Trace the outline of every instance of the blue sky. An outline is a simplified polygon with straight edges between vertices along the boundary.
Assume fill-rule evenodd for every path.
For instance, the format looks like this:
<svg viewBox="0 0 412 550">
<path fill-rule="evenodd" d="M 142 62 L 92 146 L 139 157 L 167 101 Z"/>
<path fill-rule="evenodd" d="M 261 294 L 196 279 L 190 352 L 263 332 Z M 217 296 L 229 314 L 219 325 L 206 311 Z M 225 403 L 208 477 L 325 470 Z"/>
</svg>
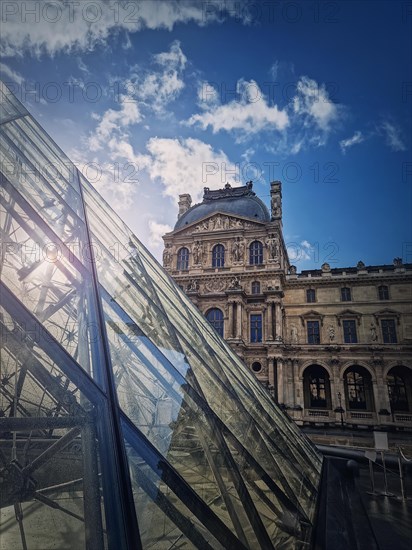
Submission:
<svg viewBox="0 0 412 550">
<path fill-rule="evenodd" d="M 284 235 L 297 270 L 317 268 L 326 260 L 334 267 L 353 266 L 360 260 L 368 264 L 390 264 L 395 256 L 412 263 L 411 130 L 412 92 L 411 1 L 208 1 L 64 2 L 26 1 L 2 2 L 1 76 L 139 237 L 159 259 L 162 249 L 161 235 L 172 228 L 176 220 L 178 193 L 190 192 L 195 202 L 201 200 L 203 187 L 220 188 L 228 181 L 235 186 L 253 179 L 255 192 L 269 205 L 269 180 L 278 179 L 283 183 L 283 213 Z"/>
</svg>

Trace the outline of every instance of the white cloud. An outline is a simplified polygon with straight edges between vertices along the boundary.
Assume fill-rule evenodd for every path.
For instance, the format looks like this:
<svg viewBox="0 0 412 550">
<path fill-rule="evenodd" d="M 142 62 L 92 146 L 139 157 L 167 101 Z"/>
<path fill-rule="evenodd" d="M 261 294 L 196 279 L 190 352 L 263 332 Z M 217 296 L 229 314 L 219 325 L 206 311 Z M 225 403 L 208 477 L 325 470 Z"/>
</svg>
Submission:
<svg viewBox="0 0 412 550">
<path fill-rule="evenodd" d="M 351 147 L 357 144 L 362 143 L 365 139 L 361 131 L 356 131 L 352 137 L 345 139 L 340 141 L 339 144 L 343 153 L 346 153 L 346 150 Z"/>
<path fill-rule="evenodd" d="M 391 150 L 396 152 L 401 151 L 405 151 L 407 148 L 402 139 L 401 132 L 399 128 L 393 123 L 386 120 L 381 124 L 380 129 L 383 133 L 387 144 Z"/>
<path fill-rule="evenodd" d="M 212 11 L 205 16 L 203 3 L 193 0 L 182 0 L 178 2 L 167 0 L 145 0 L 141 2 L 120 2 L 116 0 L 95 0 L 91 2 L 50 2 L 46 0 L 38 0 L 34 3 L 19 0 L 8 3 L 8 8 L 3 10 L 3 24 L 0 46 L 1 53 L 6 56 L 23 56 L 26 52 L 38 56 L 45 54 L 53 56 L 60 52 L 69 53 L 93 50 L 96 46 L 105 44 L 110 35 L 122 31 L 131 33 L 146 29 L 166 29 L 171 31 L 176 24 L 193 22 L 199 25 L 205 25 L 219 19 L 220 15 Z"/>
<path fill-rule="evenodd" d="M 269 106 L 265 97 L 257 83 L 254 80 L 246 81 L 242 79 L 237 82 L 237 93 L 239 98 L 222 105 L 214 102 L 210 105 L 204 105 L 204 113 L 192 115 L 186 122 L 187 125 L 200 125 L 202 129 L 206 129 L 210 126 L 214 134 L 222 130 L 229 131 L 237 131 L 240 135 L 251 134 L 255 134 L 263 130 L 272 129 L 281 131 L 285 129 L 289 123 L 289 119 L 286 111 L 278 109 L 277 105 Z"/>
<path fill-rule="evenodd" d="M 293 264 L 299 263 L 297 262 L 302 261 L 311 260 L 311 253 L 314 249 L 313 245 L 306 240 L 299 241 L 293 242 L 287 242 L 286 245 L 287 250 L 290 262 Z"/>
<path fill-rule="evenodd" d="M 121 99 L 120 109 L 116 110 L 112 109 L 108 109 L 99 117 L 95 114 L 91 115 L 94 118 L 98 117 L 99 121 L 96 129 L 89 138 L 89 146 L 92 151 L 96 151 L 102 148 L 106 144 L 110 145 L 112 141 L 113 135 L 120 131 L 123 132 L 129 126 L 138 123 L 143 119 L 135 100 L 128 96 L 122 96 Z"/>
<path fill-rule="evenodd" d="M 319 85 L 316 81 L 303 75 L 297 83 L 297 92 L 292 102 L 294 114 L 306 118 L 306 124 L 309 125 L 313 123 L 326 134 L 330 132 L 334 123 L 340 119 L 342 114 L 342 108 L 331 100 L 327 91 L 324 85 Z"/>
<path fill-rule="evenodd" d="M 3 63 L 0 63 L 0 74 L 3 79 L 8 78 L 9 78 L 15 82 L 19 85 L 23 85 L 24 79 L 22 75 L 12 69 L 7 65 Z"/>
<path fill-rule="evenodd" d="M 130 94 L 147 108 L 153 110 L 157 115 L 161 115 L 165 114 L 167 105 L 172 101 L 176 99 L 185 86 L 182 76 L 187 60 L 180 46 L 179 41 L 174 41 L 171 45 L 169 51 L 160 53 L 153 56 L 153 63 L 159 67 L 152 71 L 144 71 L 141 67 L 137 66 L 132 68 L 128 79 L 124 87 Z"/>
<path fill-rule="evenodd" d="M 153 247 L 158 247 L 163 246 L 163 242 L 162 235 L 169 232 L 174 228 L 166 224 L 159 223 L 154 220 L 149 220 L 149 226 L 150 236 L 149 234 L 150 241 Z"/>
<path fill-rule="evenodd" d="M 202 196 L 204 186 L 217 187 L 222 187 L 221 175 L 223 167 L 229 169 L 232 165 L 223 151 L 215 151 L 208 143 L 192 138 L 185 139 L 151 138 L 147 144 L 148 155 L 138 157 L 139 166 L 147 171 L 152 180 L 159 179 L 164 186 L 164 195 L 169 196 L 175 199 L 182 193 L 190 193 L 194 201 L 199 201 Z"/>
</svg>

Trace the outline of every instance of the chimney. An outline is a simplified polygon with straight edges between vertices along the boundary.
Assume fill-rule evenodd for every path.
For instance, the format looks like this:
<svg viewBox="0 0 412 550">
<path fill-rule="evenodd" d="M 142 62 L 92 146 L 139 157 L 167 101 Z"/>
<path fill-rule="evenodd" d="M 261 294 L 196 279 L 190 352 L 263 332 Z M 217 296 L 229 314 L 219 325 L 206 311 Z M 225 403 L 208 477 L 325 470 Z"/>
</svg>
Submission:
<svg viewBox="0 0 412 550">
<path fill-rule="evenodd" d="M 179 195 L 178 207 L 179 205 L 178 219 L 190 208 L 192 200 L 190 194 L 181 194 L 182 195 Z"/>
</svg>

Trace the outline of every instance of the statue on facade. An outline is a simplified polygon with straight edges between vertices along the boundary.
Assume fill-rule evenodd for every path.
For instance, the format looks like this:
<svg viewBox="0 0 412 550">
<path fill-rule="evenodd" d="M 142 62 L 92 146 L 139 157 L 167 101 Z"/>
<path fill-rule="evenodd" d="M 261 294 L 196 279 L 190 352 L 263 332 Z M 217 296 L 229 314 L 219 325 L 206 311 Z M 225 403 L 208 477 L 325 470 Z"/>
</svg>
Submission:
<svg viewBox="0 0 412 550">
<path fill-rule="evenodd" d="M 279 195 L 273 195 L 271 199 L 271 209 L 272 219 L 281 215 L 280 206 L 280 199 Z"/>
<path fill-rule="evenodd" d="M 242 238 L 241 237 L 237 237 L 233 243 L 232 248 L 232 258 L 234 262 L 238 262 L 243 261 L 244 251 L 244 243 Z"/>
<path fill-rule="evenodd" d="M 201 242 L 202 241 L 196 241 L 193 246 L 192 252 L 193 256 L 194 264 L 198 265 L 202 263 L 203 250 L 203 246 Z"/>
<path fill-rule="evenodd" d="M 335 340 L 336 333 L 335 332 L 335 327 L 333 325 L 329 325 L 328 331 L 329 337 L 329 341 L 332 342 Z"/>
<path fill-rule="evenodd" d="M 297 344 L 298 342 L 298 330 L 296 326 L 297 325 L 293 325 L 292 324 L 290 334 L 291 332 L 291 343 L 293 344 Z"/>
<path fill-rule="evenodd" d="M 171 249 L 171 244 L 167 243 L 165 246 L 165 249 L 163 253 L 163 266 L 165 267 L 169 267 L 171 263 L 172 258 Z"/>
<path fill-rule="evenodd" d="M 372 342 L 376 342 L 378 338 L 377 333 L 376 326 L 372 323 L 371 322 L 370 329 L 370 338 Z"/>
<path fill-rule="evenodd" d="M 230 290 L 240 290 L 241 288 L 240 281 L 239 277 L 233 277 L 231 280 L 229 287 Z"/>
<path fill-rule="evenodd" d="M 271 234 L 266 240 L 266 245 L 268 249 L 269 253 L 269 259 L 275 259 L 279 254 L 279 241 L 277 237 L 273 234 Z"/>
<path fill-rule="evenodd" d="M 197 280 L 196 279 L 192 279 L 189 283 L 187 287 L 187 291 L 190 292 L 195 292 L 199 290 L 199 284 Z"/>
<path fill-rule="evenodd" d="M 292 275 L 296 275 L 297 271 L 297 267 L 293 265 L 291 265 L 289 269 L 289 273 Z"/>
</svg>

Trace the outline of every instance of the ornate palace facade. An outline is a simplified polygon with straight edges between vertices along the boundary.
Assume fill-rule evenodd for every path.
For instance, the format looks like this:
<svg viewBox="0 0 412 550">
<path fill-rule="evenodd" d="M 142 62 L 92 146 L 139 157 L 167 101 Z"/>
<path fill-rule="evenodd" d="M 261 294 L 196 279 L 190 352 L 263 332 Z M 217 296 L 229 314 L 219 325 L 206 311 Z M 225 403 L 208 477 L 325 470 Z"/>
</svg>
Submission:
<svg viewBox="0 0 412 550">
<path fill-rule="evenodd" d="M 356 267 L 332 268 L 325 262 L 320 269 L 297 272 L 296 267 L 290 264 L 282 232 L 282 203 L 281 182 L 271 182 L 271 213 L 253 191 L 251 182 L 242 187 L 233 188 L 228 184 L 221 190 L 205 189 L 203 201 L 191 207 L 191 195 L 180 195 L 178 220 L 173 231 L 164 236 L 165 246 L 163 260 L 164 267 L 262 383 L 268 387 L 274 397 L 299 424 L 334 425 L 407 429 L 412 427 L 412 264 L 404 265 L 401 259 L 395 259 L 393 265 L 366 266 L 360 261 Z"/>
</svg>

